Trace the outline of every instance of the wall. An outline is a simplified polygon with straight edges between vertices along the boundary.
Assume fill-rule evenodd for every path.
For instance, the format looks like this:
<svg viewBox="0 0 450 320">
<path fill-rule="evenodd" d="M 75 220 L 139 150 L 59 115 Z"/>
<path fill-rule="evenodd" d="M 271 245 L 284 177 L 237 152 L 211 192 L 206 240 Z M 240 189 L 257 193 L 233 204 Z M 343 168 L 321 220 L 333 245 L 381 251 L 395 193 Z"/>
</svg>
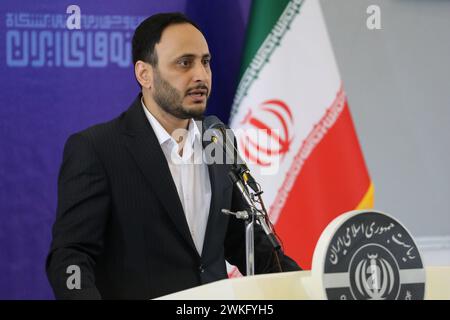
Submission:
<svg viewBox="0 0 450 320">
<path fill-rule="evenodd" d="M 448 31 L 450 27 L 450 1 L 440 0 L 381 0 L 347 0 L 343 1 L 321 0 L 322 7 L 340 71 L 347 93 L 356 128 L 375 188 L 375 200 L 376 208 L 392 215 L 400 220 L 418 240 L 419 246 L 423 248 L 426 264 L 450 264 L 450 171 L 448 167 L 450 160 L 450 151 L 448 139 L 450 132 L 450 44 Z M 381 8 L 381 30 L 369 30 L 366 25 L 367 16 L 366 9 L 373 3 Z"/>
</svg>

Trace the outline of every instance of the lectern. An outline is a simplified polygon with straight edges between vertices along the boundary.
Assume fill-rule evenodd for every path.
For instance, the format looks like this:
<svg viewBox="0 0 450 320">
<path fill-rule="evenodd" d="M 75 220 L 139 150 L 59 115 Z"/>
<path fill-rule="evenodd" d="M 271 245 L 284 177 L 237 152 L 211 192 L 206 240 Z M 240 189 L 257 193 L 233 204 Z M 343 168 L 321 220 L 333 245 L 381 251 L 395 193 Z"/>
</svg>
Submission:
<svg viewBox="0 0 450 320">
<path fill-rule="evenodd" d="M 294 272 L 259 275 L 247 277 L 227 279 L 208 284 L 161 297 L 158 299 L 169 300 L 309 300 L 324 299 L 320 285 L 314 282 L 310 271 L 296 271 Z M 426 281 L 425 298 L 435 300 L 450 300 L 450 267 L 426 267 Z"/>
<path fill-rule="evenodd" d="M 159 299 L 183 299 L 187 300 L 228 299 L 258 300 L 263 299 L 309 299 L 358 300 L 399 300 L 450 299 L 450 267 L 430 267 L 424 268 L 419 250 L 410 234 L 402 224 L 392 217 L 379 211 L 355 210 L 343 214 L 334 219 L 323 231 L 315 247 L 311 271 L 303 271 L 261 275 L 223 280 L 162 297 Z"/>
</svg>

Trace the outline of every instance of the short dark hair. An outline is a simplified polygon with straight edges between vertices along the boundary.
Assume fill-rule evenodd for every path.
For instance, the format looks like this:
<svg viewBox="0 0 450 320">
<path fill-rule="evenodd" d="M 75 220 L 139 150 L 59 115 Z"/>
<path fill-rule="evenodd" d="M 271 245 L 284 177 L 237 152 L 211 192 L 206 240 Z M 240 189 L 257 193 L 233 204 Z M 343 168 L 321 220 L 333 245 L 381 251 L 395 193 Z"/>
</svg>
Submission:
<svg viewBox="0 0 450 320">
<path fill-rule="evenodd" d="M 153 15 L 143 21 L 136 29 L 132 41 L 132 46 L 133 64 L 140 60 L 150 63 L 153 66 L 157 66 L 158 58 L 154 49 L 156 44 L 160 42 L 161 36 L 164 30 L 169 26 L 175 24 L 189 23 L 199 30 L 201 32 L 200 28 L 192 21 L 182 13 L 174 12 L 176 13 L 161 13 Z"/>
</svg>

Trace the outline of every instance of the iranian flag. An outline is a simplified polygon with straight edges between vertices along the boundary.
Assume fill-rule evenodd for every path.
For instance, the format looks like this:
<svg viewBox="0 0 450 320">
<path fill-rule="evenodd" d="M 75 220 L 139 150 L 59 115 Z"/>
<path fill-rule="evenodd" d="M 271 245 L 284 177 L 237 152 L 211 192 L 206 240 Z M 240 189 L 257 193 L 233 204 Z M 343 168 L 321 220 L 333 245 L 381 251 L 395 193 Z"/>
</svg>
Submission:
<svg viewBox="0 0 450 320">
<path fill-rule="evenodd" d="M 304 269 L 310 269 L 315 246 L 324 227 L 336 217 L 347 211 L 372 207 L 374 189 L 360 148 L 322 13 L 319 0 L 279 0 L 275 1 L 253 0 L 240 79 L 231 113 L 230 126 L 235 130 L 241 152 L 248 161 L 250 169 L 264 191 L 263 197 L 271 219 L 287 253 Z M 247 133 L 258 129 L 261 133 L 256 137 Z"/>
</svg>

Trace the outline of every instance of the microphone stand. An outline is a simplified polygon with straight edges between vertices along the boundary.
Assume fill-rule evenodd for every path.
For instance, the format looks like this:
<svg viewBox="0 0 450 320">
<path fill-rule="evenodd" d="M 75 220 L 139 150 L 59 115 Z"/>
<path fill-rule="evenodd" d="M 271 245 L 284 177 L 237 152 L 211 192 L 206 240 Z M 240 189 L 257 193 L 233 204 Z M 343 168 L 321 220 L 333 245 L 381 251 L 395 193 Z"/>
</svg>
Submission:
<svg viewBox="0 0 450 320">
<path fill-rule="evenodd" d="M 233 215 L 239 219 L 245 220 L 246 258 L 246 272 L 248 276 L 255 274 L 254 226 L 256 222 L 260 225 L 267 236 L 276 253 L 281 249 L 281 246 L 268 224 L 266 220 L 268 216 L 261 196 L 262 192 L 259 186 L 251 176 L 245 163 L 238 165 L 236 163 L 231 165 L 231 169 L 228 174 L 233 184 L 239 191 L 247 206 L 248 210 L 233 212 L 226 209 L 222 209 L 222 213 L 229 215 Z M 220 121 L 218 120 L 219 125 L 215 124 L 211 125 L 208 129 L 214 131 L 210 141 L 217 143 L 221 143 L 223 146 L 227 155 L 236 160 L 236 156 L 240 159 L 238 151 L 232 142 L 231 147 L 228 146 L 229 141 L 236 141 L 233 137 L 228 135 L 227 129 L 224 125 L 220 125 Z M 261 209 L 257 209 L 254 198 L 257 196 L 261 205 Z M 252 189 L 256 193 L 250 193 L 248 186 Z"/>
<path fill-rule="evenodd" d="M 233 165 L 229 173 L 229 176 L 234 185 L 236 186 L 247 205 L 248 210 L 245 210 L 236 212 L 232 212 L 226 209 L 222 209 L 223 214 L 234 215 L 236 218 L 245 220 L 246 258 L 246 272 L 247 276 L 255 275 L 254 234 L 254 227 L 256 220 L 260 224 L 273 247 L 277 251 L 281 248 L 280 244 L 267 223 L 265 218 L 267 214 L 263 205 L 262 206 L 262 211 L 257 209 L 255 202 L 253 199 L 254 194 L 250 194 L 245 177 L 246 172 L 240 167 Z M 261 191 L 258 192 L 260 195 Z"/>
</svg>

